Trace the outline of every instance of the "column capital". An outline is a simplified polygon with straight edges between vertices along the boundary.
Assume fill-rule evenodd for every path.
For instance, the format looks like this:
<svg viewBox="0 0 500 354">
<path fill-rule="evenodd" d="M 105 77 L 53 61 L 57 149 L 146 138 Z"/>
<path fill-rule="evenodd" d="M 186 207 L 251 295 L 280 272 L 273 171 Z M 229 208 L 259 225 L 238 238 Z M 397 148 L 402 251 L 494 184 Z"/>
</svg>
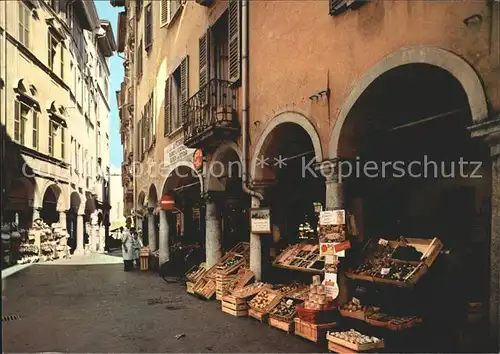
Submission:
<svg viewBox="0 0 500 354">
<path fill-rule="evenodd" d="M 341 178 L 339 174 L 342 164 L 347 163 L 352 163 L 352 160 L 335 157 L 337 158 L 327 159 L 315 164 L 314 168 L 317 173 L 321 176 L 325 178 L 325 183 L 329 184 L 334 183 L 341 183 Z"/>
<path fill-rule="evenodd" d="M 486 120 L 475 124 L 468 128 L 473 138 L 480 138 L 490 146 L 491 156 L 500 156 L 500 113 L 495 118 Z"/>
</svg>

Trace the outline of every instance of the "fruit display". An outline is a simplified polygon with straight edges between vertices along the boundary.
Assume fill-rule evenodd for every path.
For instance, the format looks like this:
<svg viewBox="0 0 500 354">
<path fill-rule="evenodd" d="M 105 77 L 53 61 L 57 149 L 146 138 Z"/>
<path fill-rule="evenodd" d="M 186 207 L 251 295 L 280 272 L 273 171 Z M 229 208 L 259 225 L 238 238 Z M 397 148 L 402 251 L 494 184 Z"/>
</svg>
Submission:
<svg viewBox="0 0 500 354">
<path fill-rule="evenodd" d="M 289 299 L 284 298 L 280 300 L 280 301 L 270 312 L 270 316 L 275 316 L 279 318 L 290 320 L 294 318 L 296 314 L 297 310 L 296 309 L 296 301 Z"/>
<path fill-rule="evenodd" d="M 243 258 L 242 256 L 235 255 L 235 256 L 230 258 L 223 262 L 221 263 L 223 264 L 218 265 L 217 269 L 220 270 L 225 270 L 230 268 L 240 262 Z"/>
<path fill-rule="evenodd" d="M 240 289 L 237 289 L 232 292 L 232 295 L 239 298 L 245 298 L 253 295 L 259 293 L 262 289 L 266 288 L 270 288 L 270 285 L 262 282 L 257 282 L 248 285 Z"/>
<path fill-rule="evenodd" d="M 332 300 L 326 296 L 326 291 L 324 285 L 319 285 L 311 284 L 308 296 L 304 303 L 304 308 L 311 310 L 322 310 L 327 309 L 331 307 Z"/>
<path fill-rule="evenodd" d="M 281 299 L 281 295 L 277 292 L 273 291 L 269 289 L 264 289 L 257 294 L 249 303 L 250 307 L 259 311 L 266 312 L 275 304 Z"/>
<path fill-rule="evenodd" d="M 415 247 L 408 245 L 403 246 L 401 245 L 396 248 L 392 254 L 392 258 L 401 260 L 406 261 L 419 261 L 422 256 L 422 252 L 419 252 Z"/>
<path fill-rule="evenodd" d="M 319 250 L 319 245 L 303 244 L 297 244 L 289 247 L 278 256 L 275 261 L 273 265 L 286 268 L 302 268 L 310 270 L 317 270 L 318 272 L 322 270 L 324 266 L 324 257 L 321 256 Z"/>
<path fill-rule="evenodd" d="M 367 307 L 362 305 L 358 303 L 354 303 L 352 300 L 342 306 L 342 310 L 344 311 L 351 312 L 365 311 Z"/>
<path fill-rule="evenodd" d="M 293 290 L 286 295 L 288 298 L 305 301 L 308 298 L 309 294 L 309 287 L 306 285 L 300 285 L 294 290 Z"/>
<path fill-rule="evenodd" d="M 287 285 L 277 285 L 273 286 L 273 289 L 279 292 L 283 295 L 285 295 L 289 293 L 298 289 L 300 285 L 298 284 L 289 284 Z"/>
<path fill-rule="evenodd" d="M 382 340 L 376 337 L 365 335 L 353 329 L 348 330 L 350 331 L 336 332 L 328 332 L 327 336 L 329 340 L 339 339 L 346 342 L 353 344 L 359 345 L 374 344 L 381 342 Z"/>
</svg>

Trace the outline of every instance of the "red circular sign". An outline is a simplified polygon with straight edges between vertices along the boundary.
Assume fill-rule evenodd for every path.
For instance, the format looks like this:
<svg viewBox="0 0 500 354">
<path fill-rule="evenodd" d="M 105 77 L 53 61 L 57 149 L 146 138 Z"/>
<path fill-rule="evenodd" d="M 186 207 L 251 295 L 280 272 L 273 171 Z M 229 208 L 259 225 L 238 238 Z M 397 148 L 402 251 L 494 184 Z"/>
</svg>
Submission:
<svg viewBox="0 0 500 354">
<path fill-rule="evenodd" d="M 175 201 L 173 197 L 169 195 L 164 195 L 160 200 L 160 205 L 163 210 L 174 210 L 175 208 Z"/>
<path fill-rule="evenodd" d="M 201 168 L 203 163 L 203 153 L 201 149 L 196 149 L 193 155 L 193 164 L 195 168 L 197 170 Z"/>
</svg>

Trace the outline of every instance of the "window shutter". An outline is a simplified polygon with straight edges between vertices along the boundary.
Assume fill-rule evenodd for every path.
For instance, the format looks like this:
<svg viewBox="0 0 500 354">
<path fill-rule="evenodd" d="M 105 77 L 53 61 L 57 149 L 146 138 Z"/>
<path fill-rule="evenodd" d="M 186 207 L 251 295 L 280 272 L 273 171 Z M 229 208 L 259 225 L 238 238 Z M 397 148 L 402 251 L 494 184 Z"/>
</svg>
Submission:
<svg viewBox="0 0 500 354">
<path fill-rule="evenodd" d="M 152 142 L 154 143 L 156 140 L 156 115 L 154 109 L 154 91 L 151 96 L 150 111 L 151 118 L 152 122 L 152 130 L 151 128 L 152 134 Z"/>
<path fill-rule="evenodd" d="M 161 0 L 161 24 L 162 26 L 168 23 L 169 21 L 169 8 L 168 10 L 169 4 L 169 0 Z"/>
<path fill-rule="evenodd" d="M 240 29 L 241 25 L 241 0 L 229 0 L 229 19 L 228 24 L 229 44 L 229 80 L 233 82 L 238 81 L 240 78 L 241 65 L 240 67 L 241 57 Z"/>
<path fill-rule="evenodd" d="M 153 22 L 152 13 L 152 5 L 151 3 L 147 5 L 145 13 L 145 22 L 144 20 L 145 26 L 145 50 L 149 50 L 152 45 L 152 20 Z"/>
<path fill-rule="evenodd" d="M 169 77 L 166 81 L 165 88 L 164 109 L 165 109 L 164 116 L 164 135 L 168 135 L 172 131 L 171 112 L 171 78 Z"/>
<path fill-rule="evenodd" d="M 185 105 L 188 100 L 189 96 L 189 60 L 188 62 L 189 57 L 187 56 L 182 60 L 180 69 L 181 73 L 181 80 L 180 84 L 181 90 L 181 108 L 182 118 L 181 122 L 183 123 L 187 114 L 187 109 L 186 105 Z"/>
<path fill-rule="evenodd" d="M 210 51 L 209 52 L 210 45 L 209 40 L 210 34 L 208 30 L 199 40 L 199 88 L 203 87 L 204 85 L 208 83 L 209 79 L 209 61 Z"/>
</svg>

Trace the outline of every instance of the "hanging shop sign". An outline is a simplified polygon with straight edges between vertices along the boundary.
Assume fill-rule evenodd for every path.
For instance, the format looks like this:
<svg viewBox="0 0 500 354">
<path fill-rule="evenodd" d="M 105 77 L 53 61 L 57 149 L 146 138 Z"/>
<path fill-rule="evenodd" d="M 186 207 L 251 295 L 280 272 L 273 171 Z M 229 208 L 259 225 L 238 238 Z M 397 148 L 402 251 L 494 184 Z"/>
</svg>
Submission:
<svg viewBox="0 0 500 354">
<path fill-rule="evenodd" d="M 193 155 L 196 149 L 187 148 L 184 144 L 184 137 L 182 136 L 173 142 L 165 147 L 164 152 L 164 162 L 166 166 L 170 166 L 174 165 L 179 162 L 193 162 Z"/>
<path fill-rule="evenodd" d="M 170 195 L 166 194 L 168 195 L 164 195 L 160 200 L 160 205 L 163 210 L 172 211 L 172 210 L 176 210 L 174 198 Z"/>
<path fill-rule="evenodd" d="M 250 218 L 251 232 L 261 234 L 272 234 L 271 223 L 271 215 L 270 208 L 252 208 L 250 211 Z"/>
<path fill-rule="evenodd" d="M 327 256 L 332 256 L 345 257 L 345 250 L 335 251 L 335 245 L 342 243 L 346 240 L 346 219 L 345 210 L 334 210 L 332 211 L 321 211 L 319 219 L 319 231 L 320 251 L 321 255 Z"/>
<path fill-rule="evenodd" d="M 193 154 L 193 163 L 194 167 L 196 170 L 200 170 L 202 168 L 203 164 L 203 151 L 200 149 L 196 149 Z"/>
</svg>

